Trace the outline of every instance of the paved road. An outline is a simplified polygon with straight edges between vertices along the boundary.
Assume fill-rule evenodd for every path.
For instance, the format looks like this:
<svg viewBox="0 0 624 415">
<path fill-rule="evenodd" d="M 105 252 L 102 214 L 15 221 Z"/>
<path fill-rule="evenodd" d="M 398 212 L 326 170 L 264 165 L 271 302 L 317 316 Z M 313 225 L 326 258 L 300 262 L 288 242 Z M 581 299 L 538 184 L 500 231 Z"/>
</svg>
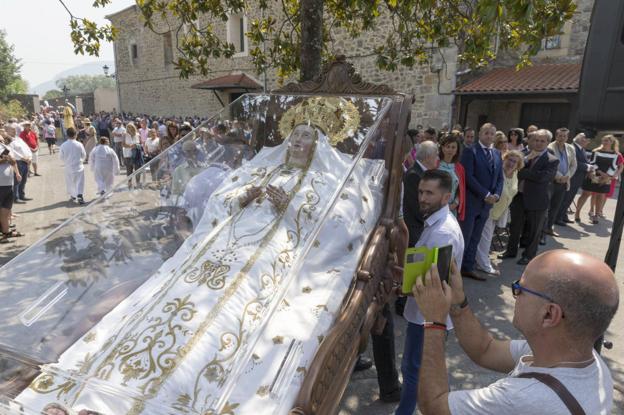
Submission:
<svg viewBox="0 0 624 415">
<path fill-rule="evenodd" d="M 40 160 L 42 177 L 30 177 L 26 195 L 35 199 L 23 205 L 15 205 L 14 212 L 20 216 L 15 220 L 19 230 L 25 233 L 25 237 L 16 239 L 14 243 L 0 246 L 0 266 L 5 263 L 76 213 L 81 207 L 69 203 L 65 192 L 62 167 L 57 155 L 42 154 Z M 498 336 L 519 338 L 519 334 L 510 323 L 513 312 L 514 301 L 509 288 L 510 283 L 521 275 L 522 268 L 513 262 L 506 261 L 501 264 L 502 277 L 491 278 L 487 283 L 466 280 L 466 290 L 471 302 L 471 306 L 483 323 Z M 377 415 L 392 414 L 397 406 L 379 402 L 375 368 L 354 374 L 342 402 L 340 414 Z M 559 230 L 562 236 L 548 241 L 547 249 L 562 248 L 579 250 L 603 259 L 607 247 L 612 221 L 606 220 L 595 226 L 584 223 Z M 469 361 L 458 346 L 455 339 L 451 333 L 447 349 L 447 363 L 450 375 L 450 384 L 452 389 L 481 387 L 499 378 L 499 374 L 480 368 Z M 624 327 L 624 307 L 622 305 L 606 337 L 614 343 L 613 350 L 604 350 L 604 357 L 611 369 L 616 383 L 616 408 L 613 413 L 624 413 L 624 333 L 614 327 Z M 401 358 L 406 324 L 403 319 L 396 317 L 397 361 Z M 87 167 L 85 197 L 87 201 L 95 197 L 95 184 L 91 172 Z M 622 252 L 618 267 L 617 275 L 623 299 L 624 261 Z M 606 207 L 607 216 L 612 218 L 616 201 L 610 200 Z M 122 174 L 116 180 L 123 180 Z"/>
<path fill-rule="evenodd" d="M 471 302 L 471 307 L 483 324 L 497 336 L 503 338 L 520 338 L 520 333 L 511 325 L 514 303 L 510 288 L 511 282 L 519 278 L 524 268 L 509 260 L 501 262 L 496 260 L 499 264 L 502 276 L 493 277 L 485 283 L 471 280 L 464 280 L 467 295 Z M 611 230 L 612 220 L 604 220 L 598 225 L 589 225 L 586 213 L 582 218 L 585 223 L 575 224 L 569 227 L 556 229 L 562 235 L 554 239 L 550 237 L 545 249 L 555 249 L 560 248 L 581 251 L 603 259 L 607 249 Z M 368 371 L 354 374 L 341 403 L 340 415 L 380 415 L 393 414 L 397 404 L 385 404 L 378 400 L 378 389 L 374 367 Z M 447 364 L 451 390 L 482 387 L 500 378 L 500 374 L 481 368 L 470 361 L 458 345 L 454 335 L 450 333 L 447 348 Z M 603 356 L 610 369 L 616 385 L 614 414 L 624 414 L 624 334 L 622 330 L 624 326 L 624 306 L 621 301 L 619 310 L 606 336 L 614 345 L 612 350 L 603 350 Z M 395 316 L 395 334 L 397 338 L 397 365 L 400 366 L 406 326 L 405 319 Z M 616 270 L 616 275 L 620 289 L 620 297 L 624 299 L 624 250 L 620 250 L 620 256 Z M 605 212 L 608 218 L 613 218 L 616 204 L 614 199 L 607 201 Z M 370 342 L 367 353 L 372 358 Z"/>
<path fill-rule="evenodd" d="M 26 248 L 44 236 L 80 210 L 80 205 L 69 203 L 69 196 L 66 192 L 62 164 L 57 153 L 49 156 L 47 148 L 42 145 L 39 157 L 39 172 L 43 175 L 39 177 L 30 176 L 26 185 L 26 196 L 34 199 L 24 204 L 14 204 L 13 212 L 19 216 L 14 222 L 21 233 L 25 233 L 25 237 L 17 238 L 10 244 L 0 246 L 0 265 L 3 265 Z M 85 198 L 88 201 L 96 197 L 96 185 L 89 165 L 85 165 Z M 120 182 L 125 176 L 121 175 L 115 179 Z"/>
</svg>

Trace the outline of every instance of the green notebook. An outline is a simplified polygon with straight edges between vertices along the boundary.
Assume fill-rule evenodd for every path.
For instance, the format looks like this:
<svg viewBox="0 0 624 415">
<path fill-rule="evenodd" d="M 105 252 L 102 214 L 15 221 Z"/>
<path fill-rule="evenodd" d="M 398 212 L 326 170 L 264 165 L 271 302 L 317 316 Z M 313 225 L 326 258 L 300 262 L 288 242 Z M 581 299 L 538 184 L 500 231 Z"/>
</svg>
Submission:
<svg viewBox="0 0 624 415">
<path fill-rule="evenodd" d="M 403 294 L 412 294 L 412 288 L 418 277 L 423 277 L 433 264 L 437 264 L 438 258 L 438 253 L 439 247 L 429 248 L 422 246 L 424 247 L 407 248 L 405 255 L 402 290 Z"/>
</svg>

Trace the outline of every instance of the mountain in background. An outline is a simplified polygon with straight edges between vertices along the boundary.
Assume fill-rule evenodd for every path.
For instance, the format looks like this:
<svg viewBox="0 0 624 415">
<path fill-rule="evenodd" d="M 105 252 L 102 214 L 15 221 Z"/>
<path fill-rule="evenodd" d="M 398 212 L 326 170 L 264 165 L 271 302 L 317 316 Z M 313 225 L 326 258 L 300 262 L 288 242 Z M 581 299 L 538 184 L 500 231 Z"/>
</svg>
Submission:
<svg viewBox="0 0 624 415">
<path fill-rule="evenodd" d="M 52 78 L 52 80 L 42 83 L 34 87 L 30 88 L 30 93 L 37 94 L 41 96 L 51 89 L 59 89 L 56 85 L 55 81 L 62 78 L 73 75 L 104 75 L 102 67 L 106 65 L 110 67 L 109 73 L 114 73 L 114 61 L 103 60 L 101 61 L 84 64 L 71 68 L 59 73 Z"/>
</svg>

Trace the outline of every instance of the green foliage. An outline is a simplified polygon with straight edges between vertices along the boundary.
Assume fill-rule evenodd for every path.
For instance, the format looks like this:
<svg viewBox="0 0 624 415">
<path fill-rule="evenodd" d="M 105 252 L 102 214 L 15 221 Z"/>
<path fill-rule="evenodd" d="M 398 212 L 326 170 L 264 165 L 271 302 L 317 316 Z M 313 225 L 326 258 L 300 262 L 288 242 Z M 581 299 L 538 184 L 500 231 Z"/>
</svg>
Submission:
<svg viewBox="0 0 624 415">
<path fill-rule="evenodd" d="M 16 100 L 11 100 L 6 103 L 0 103 L 0 119 L 5 120 L 12 118 L 23 119 L 27 114 L 26 109 L 22 106 L 20 102 Z"/>
<path fill-rule="evenodd" d="M 531 56 L 538 52 L 543 38 L 558 34 L 566 21 L 571 19 L 576 7 L 573 0 L 320 0 L 324 3 L 325 19 L 322 29 L 323 39 L 323 59 L 332 59 L 332 39 L 338 29 L 346 32 L 349 37 L 366 39 L 366 35 L 391 27 L 383 43 L 371 46 L 370 55 L 375 56 L 378 67 L 384 70 L 395 70 L 400 66 L 411 67 L 431 60 L 438 47 L 458 46 L 460 62 L 471 67 L 484 66 L 494 59 L 499 51 L 519 51 L 520 66 L 529 64 Z M 300 0 L 165 0 L 135 0 L 147 27 L 158 32 L 158 23 L 166 21 L 177 36 L 178 59 L 174 62 L 182 77 L 197 74 L 208 75 L 211 58 L 230 57 L 235 53 L 234 46 L 218 35 L 216 29 L 218 23 L 227 21 L 229 14 L 243 12 L 250 16 L 263 16 L 251 18 L 248 25 L 249 53 L 258 73 L 269 67 L 276 68 L 279 76 L 284 77 L 299 71 L 301 50 L 309 47 L 301 43 L 301 22 L 305 17 L 300 9 Z M 83 20 L 82 26 L 72 20 L 72 38 L 77 51 L 97 54 L 100 45 L 95 40 L 113 38 L 116 30 L 110 27 L 98 28 Z M 95 0 L 94 7 L 110 4 L 112 0 Z"/>
<path fill-rule="evenodd" d="M 101 75 L 74 75 L 56 80 L 55 83 L 59 89 L 62 97 L 63 93 L 60 91 L 65 86 L 69 89 L 69 93 L 72 94 L 88 93 L 93 92 L 97 87 L 115 88 L 115 81 L 111 78 Z"/>
<path fill-rule="evenodd" d="M 25 94 L 28 92 L 29 86 L 28 82 L 19 76 L 19 77 L 14 80 L 11 84 L 9 84 L 7 89 L 9 94 Z"/>
<path fill-rule="evenodd" d="M 7 95 L 14 93 L 20 93 L 21 89 L 24 85 L 19 73 L 21 66 L 18 59 L 14 55 L 14 47 L 6 42 L 6 33 L 2 30 L 0 30 L 0 101 L 4 101 L 7 99 Z"/>
<path fill-rule="evenodd" d="M 63 92 L 57 89 L 51 89 L 53 90 L 49 90 L 43 95 L 42 99 L 44 100 L 48 100 L 62 97 L 64 96 Z"/>
<path fill-rule="evenodd" d="M 74 50 L 75 54 L 86 54 L 98 57 L 102 41 L 112 42 L 117 34 L 117 29 L 109 25 L 98 26 L 95 22 L 86 18 L 80 18 L 73 15 L 62 0 L 58 0 L 67 11 L 70 17 L 70 25 L 71 31 L 70 36 L 74 46 Z M 110 0 L 95 0 L 92 5 L 95 7 L 104 7 L 112 1 Z"/>
</svg>

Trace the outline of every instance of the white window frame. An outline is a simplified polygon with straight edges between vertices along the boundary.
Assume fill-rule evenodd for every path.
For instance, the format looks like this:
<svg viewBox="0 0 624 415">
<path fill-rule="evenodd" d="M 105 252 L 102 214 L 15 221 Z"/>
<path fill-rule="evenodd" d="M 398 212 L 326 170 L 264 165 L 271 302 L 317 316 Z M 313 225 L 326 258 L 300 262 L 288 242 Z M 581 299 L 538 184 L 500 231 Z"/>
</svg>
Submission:
<svg viewBox="0 0 624 415">
<path fill-rule="evenodd" d="M 167 69 L 168 68 L 173 66 L 174 52 L 173 41 L 173 37 L 174 35 L 172 31 L 168 31 L 170 32 L 163 33 L 162 37 L 163 45 L 163 57 L 164 65 Z M 170 44 L 171 60 L 169 61 L 166 59 L 167 57 L 165 36 L 168 34 L 170 38 Z"/>
<path fill-rule="evenodd" d="M 139 60 L 139 50 L 137 42 L 133 39 L 131 39 L 128 44 L 128 48 L 129 58 L 130 62 L 133 67 L 137 65 Z M 133 57 L 133 46 L 136 47 L 136 58 Z"/>
<path fill-rule="evenodd" d="M 248 20 L 247 16 L 242 13 L 237 13 L 239 14 L 230 15 L 226 24 L 227 42 L 238 46 L 240 42 L 240 38 L 232 39 L 234 34 L 232 33 L 231 28 L 232 18 L 237 17 L 237 25 L 239 22 L 238 18 L 243 17 L 243 41 L 244 51 L 237 51 L 232 57 L 243 57 L 249 55 L 249 44 L 247 36 L 245 34 L 247 31 L 248 24 Z"/>
<path fill-rule="evenodd" d="M 561 40 L 561 35 L 553 35 L 555 36 L 550 36 L 544 39 L 542 45 L 542 50 L 557 50 L 561 49 L 562 39 Z M 549 40 L 555 40 L 557 44 L 556 47 L 548 47 L 548 44 Z"/>
</svg>

